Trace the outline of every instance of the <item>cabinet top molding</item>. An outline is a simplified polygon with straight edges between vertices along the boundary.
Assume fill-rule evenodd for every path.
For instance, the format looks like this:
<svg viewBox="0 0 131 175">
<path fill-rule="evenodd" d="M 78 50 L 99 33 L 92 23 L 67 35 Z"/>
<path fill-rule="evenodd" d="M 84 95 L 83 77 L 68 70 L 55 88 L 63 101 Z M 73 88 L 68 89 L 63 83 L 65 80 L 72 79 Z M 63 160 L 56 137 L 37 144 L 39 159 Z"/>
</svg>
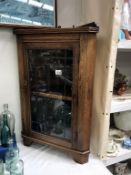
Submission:
<svg viewBox="0 0 131 175">
<path fill-rule="evenodd" d="M 94 23 L 91 23 L 75 27 L 74 25 L 72 28 L 61 28 L 61 26 L 55 27 L 57 28 L 51 27 L 37 27 L 33 26 L 19 27 L 14 28 L 14 33 L 18 35 L 21 34 L 41 34 L 56 33 L 97 33 L 99 31 L 99 27 L 93 22 Z"/>
</svg>

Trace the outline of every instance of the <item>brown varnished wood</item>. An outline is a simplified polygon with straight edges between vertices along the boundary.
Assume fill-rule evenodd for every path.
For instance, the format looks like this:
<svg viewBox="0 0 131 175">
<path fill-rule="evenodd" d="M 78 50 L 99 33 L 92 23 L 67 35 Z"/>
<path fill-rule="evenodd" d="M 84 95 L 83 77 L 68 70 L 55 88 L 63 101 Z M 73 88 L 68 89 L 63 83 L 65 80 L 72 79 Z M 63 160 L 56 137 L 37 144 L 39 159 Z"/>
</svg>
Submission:
<svg viewBox="0 0 131 175">
<path fill-rule="evenodd" d="M 90 30 L 85 25 L 83 29 L 82 27 L 75 29 L 71 28 L 67 29 L 56 28 L 52 29 L 45 28 L 41 29 L 27 28 L 27 31 L 23 28 L 16 28 L 13 32 L 17 35 L 18 47 L 19 70 L 20 78 L 21 104 L 22 116 L 22 132 L 23 140 L 25 145 L 30 145 L 30 143 L 35 142 L 46 144 L 71 152 L 75 161 L 80 163 L 84 163 L 88 161 L 89 148 L 90 138 L 91 112 L 92 108 L 93 82 L 95 62 L 96 48 L 96 31 Z M 34 132 L 31 129 L 31 118 L 30 99 L 29 80 L 28 59 L 28 55 L 26 55 L 26 49 L 39 49 L 54 48 L 58 48 L 62 49 L 73 48 L 73 78 L 72 93 L 72 97 L 64 96 L 59 95 L 55 94 L 36 92 L 32 92 L 37 96 L 44 96 L 56 99 L 61 99 L 73 102 L 72 103 L 72 124 L 71 122 L 72 130 L 72 139 L 70 140 L 63 139 Z"/>
<path fill-rule="evenodd" d="M 73 157 L 73 159 L 77 162 L 81 164 L 85 164 L 83 163 L 88 162 L 88 160 L 89 152 L 83 154 L 81 153 L 72 153 Z"/>
<path fill-rule="evenodd" d="M 84 152 L 76 150 L 72 149 L 73 148 L 69 146 L 69 147 L 64 145 L 64 146 L 59 145 L 51 142 L 51 139 L 49 142 L 45 141 L 44 143 L 54 147 L 57 148 L 62 149 L 71 153 L 75 159 L 75 155 L 82 156 L 86 155 L 87 157 L 85 158 L 88 159 L 88 158 L 87 154 L 88 156 L 89 152 L 88 150 L 86 151 L 82 151 Z M 43 144 L 43 141 L 40 139 L 27 136 L 23 135 L 21 136 L 23 136 L 24 144 L 27 146 L 29 146 L 34 142 L 38 143 Z M 78 160 L 76 161 L 80 163 Z M 77 157 L 76 158 L 77 160 Z M 84 160 L 84 157 L 83 158 Z"/>
<path fill-rule="evenodd" d="M 69 28 L 60 28 L 42 27 L 44 28 L 40 27 L 42 28 L 38 27 L 34 27 L 32 31 L 32 27 L 23 28 L 25 27 L 22 28 L 14 28 L 14 33 L 17 34 L 31 35 L 42 34 L 66 34 L 79 33 L 77 34 L 82 33 L 87 33 L 87 32 L 91 33 L 95 33 L 99 30 L 98 29 L 94 27 L 93 29 L 93 26 L 90 30 L 90 27 L 85 28 L 87 27 L 81 28 L 83 27 Z"/>
<path fill-rule="evenodd" d="M 72 145 L 70 141 L 68 140 L 67 140 L 60 138 L 53 136 L 55 137 L 51 136 L 42 134 L 31 131 L 30 136 L 33 138 L 37 138 L 37 139 L 42 141 L 47 144 L 52 145 L 53 145 L 53 144 L 58 146 L 61 147 L 63 146 L 68 148 L 68 149 L 72 148 Z"/>
<path fill-rule="evenodd" d="M 23 42 L 27 43 L 31 42 L 34 43 L 38 42 L 41 43 L 45 42 L 43 43 L 53 43 L 57 42 L 59 44 L 61 42 L 63 43 L 64 42 L 68 43 L 73 42 L 79 42 L 79 34 L 74 34 L 72 37 L 72 34 L 66 34 L 66 37 L 65 34 L 61 34 L 57 35 L 45 33 L 46 34 L 41 34 L 37 35 L 33 34 L 34 35 L 27 35 L 21 36 L 23 41 Z"/>
<path fill-rule="evenodd" d="M 67 96 L 58 95 L 51 93 L 35 92 L 33 92 L 33 95 L 40 96 L 47 97 L 55 99 L 63 100 L 72 101 L 72 98 Z"/>
<path fill-rule="evenodd" d="M 31 146 L 31 145 L 33 142 L 31 139 L 24 137 L 23 138 L 23 142 L 25 146 Z"/>
<path fill-rule="evenodd" d="M 75 48 L 76 46 L 76 44 L 75 43 L 70 41 L 70 43 L 67 42 L 66 44 L 66 40 L 64 43 L 60 41 L 58 43 L 58 39 L 56 43 L 54 39 L 54 43 L 53 43 L 49 41 L 48 44 L 44 39 L 42 43 L 41 42 L 37 42 L 33 43 L 35 42 L 30 43 L 32 42 L 24 43 L 26 49 L 27 48 L 31 48 L 29 49 L 38 48 L 36 49 L 42 48 L 49 49 L 47 48 L 56 49 L 62 48 L 61 49 Z"/>
<path fill-rule="evenodd" d="M 28 126 L 30 121 L 28 115 L 29 117 L 29 112 L 28 108 L 29 104 L 29 98 L 28 85 L 27 78 L 26 63 L 24 58 L 23 60 L 24 56 L 23 47 L 22 41 L 20 37 L 17 38 L 18 46 L 18 54 L 19 70 L 19 76 L 20 88 L 21 94 L 20 92 L 21 98 L 21 112 L 22 124 L 23 130 L 27 133 L 29 133 L 30 130 Z"/>
<path fill-rule="evenodd" d="M 90 134 L 91 117 L 92 105 L 93 85 L 94 69 L 95 65 L 96 45 L 96 40 L 95 35 L 91 34 L 87 35 L 83 34 L 80 37 L 80 59 L 79 66 L 78 85 L 78 115 L 76 119 L 75 129 L 74 133 L 76 133 L 76 139 L 74 139 L 74 142 L 73 147 L 82 151 L 89 149 L 89 145 L 90 141 L 89 142 Z"/>
</svg>

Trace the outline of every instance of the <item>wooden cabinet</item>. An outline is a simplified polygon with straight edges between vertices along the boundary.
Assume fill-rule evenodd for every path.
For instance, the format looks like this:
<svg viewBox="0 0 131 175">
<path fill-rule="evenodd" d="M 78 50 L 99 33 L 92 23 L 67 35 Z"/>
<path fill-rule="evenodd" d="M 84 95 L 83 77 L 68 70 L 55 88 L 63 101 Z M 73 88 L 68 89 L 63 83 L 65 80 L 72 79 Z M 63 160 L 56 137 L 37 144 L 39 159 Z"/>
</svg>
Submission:
<svg viewBox="0 0 131 175">
<path fill-rule="evenodd" d="M 87 162 L 89 152 L 91 115 L 92 107 L 93 79 L 95 65 L 96 45 L 96 33 L 99 29 L 96 27 L 82 26 L 84 27 L 62 29 L 62 28 L 19 28 L 14 29 L 14 33 L 17 35 L 18 45 L 19 74 L 20 78 L 21 103 L 22 115 L 22 135 L 24 144 L 29 146 L 32 142 L 36 142 L 53 146 L 63 149 L 72 153 L 74 160 L 80 163 L 84 163 Z"/>
</svg>

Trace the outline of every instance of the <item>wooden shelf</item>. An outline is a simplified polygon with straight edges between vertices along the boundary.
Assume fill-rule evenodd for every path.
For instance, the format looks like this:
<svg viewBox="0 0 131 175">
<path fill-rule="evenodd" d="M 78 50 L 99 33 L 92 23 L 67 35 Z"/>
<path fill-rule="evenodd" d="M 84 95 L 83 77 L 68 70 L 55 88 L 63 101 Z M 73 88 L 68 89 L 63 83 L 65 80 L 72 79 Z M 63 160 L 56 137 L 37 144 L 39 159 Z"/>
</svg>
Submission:
<svg viewBox="0 0 131 175">
<path fill-rule="evenodd" d="M 118 148 L 118 150 L 119 150 L 117 155 L 114 157 L 107 157 L 107 158 L 103 160 L 104 164 L 107 166 L 114 164 L 118 162 L 126 160 L 131 158 L 131 150 L 124 148 L 122 148 L 120 144 L 117 144 Z"/>
<path fill-rule="evenodd" d="M 46 97 L 56 99 L 70 101 L 72 101 L 72 97 L 66 96 L 65 96 L 58 94 L 50 92 L 46 93 L 42 92 L 32 92 L 33 95 L 38 96 Z"/>
<path fill-rule="evenodd" d="M 118 44 L 118 51 L 125 51 L 126 52 L 131 51 L 131 40 L 121 40 Z"/>
<path fill-rule="evenodd" d="M 111 113 L 120 112 L 124 111 L 131 110 L 131 88 L 129 88 L 124 95 L 121 96 L 115 95 L 114 94 L 112 100 L 111 105 Z"/>
</svg>

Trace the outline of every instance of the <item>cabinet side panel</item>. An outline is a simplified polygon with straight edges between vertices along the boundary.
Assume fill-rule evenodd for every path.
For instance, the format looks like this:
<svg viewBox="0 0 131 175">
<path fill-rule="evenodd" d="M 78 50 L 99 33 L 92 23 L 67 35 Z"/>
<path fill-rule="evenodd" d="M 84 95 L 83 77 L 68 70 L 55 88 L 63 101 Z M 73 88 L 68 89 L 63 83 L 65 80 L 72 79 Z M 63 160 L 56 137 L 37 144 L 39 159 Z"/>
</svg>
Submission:
<svg viewBox="0 0 131 175">
<path fill-rule="evenodd" d="M 78 123 L 77 129 L 78 137 L 76 142 L 76 148 L 82 151 L 89 149 L 89 141 L 90 131 L 91 117 L 92 103 L 93 83 L 94 72 L 96 51 L 96 41 L 95 34 L 91 34 L 85 35 L 87 34 L 81 34 L 80 39 L 80 59 L 79 66 L 78 85 L 78 114 L 77 125 Z"/>
</svg>

